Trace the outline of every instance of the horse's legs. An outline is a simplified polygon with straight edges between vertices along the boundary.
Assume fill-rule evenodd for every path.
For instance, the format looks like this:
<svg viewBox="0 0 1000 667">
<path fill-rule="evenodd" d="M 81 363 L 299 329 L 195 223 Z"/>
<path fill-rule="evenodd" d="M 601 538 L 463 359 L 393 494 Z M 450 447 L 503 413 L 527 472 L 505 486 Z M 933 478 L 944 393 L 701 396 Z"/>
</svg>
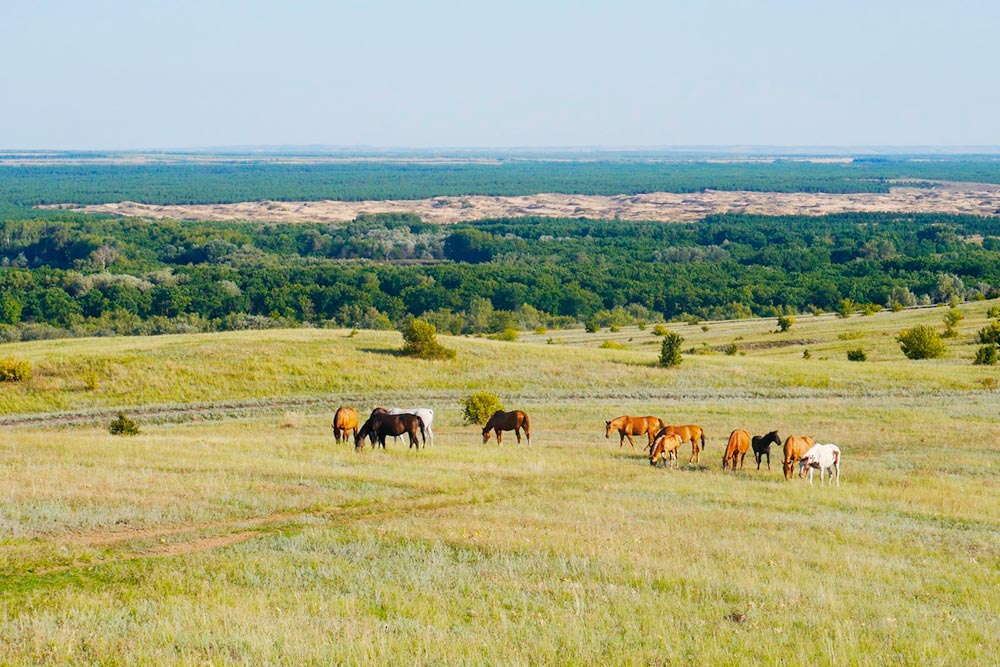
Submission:
<svg viewBox="0 0 1000 667">
<path fill-rule="evenodd" d="M 521 442 L 520 428 L 516 426 L 515 426 L 514 430 L 516 438 L 518 444 L 522 443 Z"/>
<path fill-rule="evenodd" d="M 767 463 L 767 469 L 770 470 L 770 459 L 769 448 L 766 453 Z M 759 460 L 758 462 L 758 471 L 759 469 Z"/>
<path fill-rule="evenodd" d="M 430 426 L 428 426 L 425 430 L 426 435 L 429 440 L 430 440 L 430 444 L 433 445 L 434 435 L 432 430 Z"/>
<path fill-rule="evenodd" d="M 834 470 L 836 473 L 836 484 L 838 488 L 840 486 L 839 482 L 840 472 L 839 466 L 839 462 L 836 462 L 834 466 Z"/>
<path fill-rule="evenodd" d="M 633 452 L 636 451 L 635 444 L 631 433 L 627 433 L 625 434 L 629 441 Z"/>
<path fill-rule="evenodd" d="M 496 429 L 495 432 L 497 440 L 498 446 L 502 446 L 502 432 L 500 429 Z"/>
</svg>

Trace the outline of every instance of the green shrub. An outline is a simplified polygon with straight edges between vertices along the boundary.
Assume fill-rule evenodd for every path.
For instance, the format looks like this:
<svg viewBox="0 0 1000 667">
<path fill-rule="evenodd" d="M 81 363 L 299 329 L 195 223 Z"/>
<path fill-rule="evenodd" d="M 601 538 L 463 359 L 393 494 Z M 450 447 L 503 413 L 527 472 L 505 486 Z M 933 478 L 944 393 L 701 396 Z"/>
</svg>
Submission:
<svg viewBox="0 0 1000 667">
<path fill-rule="evenodd" d="M 795 318 L 790 315 L 784 315 L 777 318 L 777 324 L 780 332 L 788 332 L 795 322 Z"/>
<path fill-rule="evenodd" d="M 993 344 L 981 346 L 977 351 L 974 362 L 975 365 L 995 365 L 998 360 L 998 350 L 997 345 Z"/>
<path fill-rule="evenodd" d="M 809 349 L 804 349 L 806 350 L 803 350 L 802 358 L 805 359 L 810 359 L 812 355 Z"/>
<path fill-rule="evenodd" d="M 857 310 L 857 304 L 848 299 L 841 299 L 837 306 L 836 311 L 838 317 L 847 318 Z"/>
<path fill-rule="evenodd" d="M 534 333 L 538 335 L 542 335 L 546 333 L 547 331 L 545 327 L 543 326 L 539 326 L 534 329 Z"/>
<path fill-rule="evenodd" d="M 957 335 L 955 328 L 956 325 L 964 319 L 964 314 L 954 307 L 947 311 L 943 317 L 946 328 L 944 333 L 944 337 L 953 337 Z"/>
<path fill-rule="evenodd" d="M 30 361 L 17 359 L 12 357 L 0 358 L 0 382 L 23 382 L 29 380 L 32 374 L 32 366 Z"/>
<path fill-rule="evenodd" d="M 518 340 L 518 331 L 513 328 L 509 327 L 496 334 L 491 335 L 490 338 L 496 340 L 512 342 Z"/>
<path fill-rule="evenodd" d="M 664 337 L 661 347 L 661 353 L 659 359 L 659 365 L 665 367 L 670 367 L 679 365 L 682 361 L 681 354 L 681 347 L 685 338 L 674 332 L 668 332 Z"/>
<path fill-rule="evenodd" d="M 994 322 L 989 325 L 979 330 L 978 335 L 979 339 L 982 344 L 1000 344 L 1000 322 Z"/>
<path fill-rule="evenodd" d="M 466 424 L 475 424 L 483 426 L 497 410 L 503 410 L 504 408 L 496 394 L 483 391 L 472 394 L 465 398 L 462 404 L 462 410 L 463 418 Z"/>
<path fill-rule="evenodd" d="M 611 324 L 609 327 L 609 331 L 613 333 L 616 333 L 621 331 L 621 327 L 617 324 Z"/>
<path fill-rule="evenodd" d="M 110 423 L 108 429 L 110 434 L 114 435 L 131 436 L 139 434 L 140 430 L 138 424 L 134 421 L 126 416 L 123 412 L 119 412 L 116 419 Z"/>
<path fill-rule="evenodd" d="M 899 333 L 897 339 L 905 356 L 910 359 L 925 359 L 943 356 L 945 349 L 940 334 L 934 329 L 927 325 L 917 325 Z"/>
<path fill-rule="evenodd" d="M 456 355 L 455 351 L 441 346 L 436 340 L 436 326 L 415 318 L 406 321 L 400 330 L 405 342 L 402 353 L 407 356 L 412 356 L 424 359 L 453 359 Z"/>
<path fill-rule="evenodd" d="M 738 346 L 735 342 L 731 342 L 733 343 L 728 344 L 723 347 L 723 351 L 726 355 L 731 356 L 735 356 L 738 352 Z"/>
<path fill-rule="evenodd" d="M 846 355 L 848 360 L 853 361 L 859 361 L 861 362 L 866 361 L 867 357 L 863 349 L 859 348 L 855 348 L 847 351 Z"/>
<path fill-rule="evenodd" d="M 663 323 L 658 323 L 653 326 L 652 333 L 657 336 L 664 336 L 668 334 L 669 330 Z"/>
<path fill-rule="evenodd" d="M 874 314 L 883 310 L 883 308 L 880 304 L 872 303 L 868 303 L 863 306 L 862 310 L 863 316 L 870 316 Z"/>
<path fill-rule="evenodd" d="M 586 332 L 591 333 L 595 333 L 600 330 L 599 323 L 595 320 L 588 320 L 585 324 L 585 328 Z"/>
<path fill-rule="evenodd" d="M 606 349 L 624 350 L 628 347 L 624 345 L 613 341 L 603 341 L 599 348 Z"/>
<path fill-rule="evenodd" d="M 995 305 L 990 307 L 986 310 L 986 317 L 991 318 L 1000 318 L 1000 306 Z"/>
</svg>

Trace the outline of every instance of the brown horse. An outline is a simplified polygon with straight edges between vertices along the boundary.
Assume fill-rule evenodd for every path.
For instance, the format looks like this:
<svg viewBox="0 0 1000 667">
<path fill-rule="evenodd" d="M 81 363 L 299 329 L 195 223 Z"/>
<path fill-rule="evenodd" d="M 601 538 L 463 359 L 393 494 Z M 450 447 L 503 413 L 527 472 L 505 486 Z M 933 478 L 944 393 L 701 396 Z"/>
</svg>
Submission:
<svg viewBox="0 0 1000 667">
<path fill-rule="evenodd" d="M 367 437 L 371 438 L 373 449 L 376 438 L 383 449 L 385 448 L 385 437 L 390 436 L 398 436 L 406 433 L 409 437 L 409 446 L 419 448 L 420 444 L 417 440 L 417 432 L 419 431 L 425 445 L 426 437 L 423 422 L 418 416 L 410 414 L 392 415 L 385 413 L 374 412 L 355 435 L 355 448 L 360 449 L 363 445 L 363 440 Z"/>
<path fill-rule="evenodd" d="M 670 434 L 675 433 L 681 437 L 682 442 L 690 442 L 692 446 L 692 455 L 688 463 L 700 462 L 700 451 L 705 448 L 706 444 L 704 432 L 701 426 L 693 425 L 666 425 L 656 435 L 653 440 L 661 434 Z"/>
<path fill-rule="evenodd" d="M 350 407 L 342 406 L 336 412 L 333 419 L 332 424 L 333 433 L 337 444 L 346 443 L 349 432 L 353 431 L 354 435 L 357 435 L 359 422 L 359 416 L 356 410 Z"/>
<path fill-rule="evenodd" d="M 655 466 L 660 459 L 666 456 L 669 459 L 664 461 L 667 466 L 672 461 L 675 469 L 678 467 L 678 453 L 682 443 L 681 436 L 675 433 L 666 434 L 661 432 L 657 436 L 651 449 L 650 457 L 650 465 Z"/>
<path fill-rule="evenodd" d="M 731 434 L 722 461 L 722 469 L 726 471 L 727 465 L 731 463 L 732 471 L 736 470 L 738 461 L 741 470 L 743 466 L 743 461 L 750 447 L 751 441 L 751 437 L 748 431 L 741 429 L 736 429 Z"/>
<path fill-rule="evenodd" d="M 613 430 L 617 430 L 620 436 L 620 449 L 627 437 L 634 452 L 636 450 L 632 435 L 647 435 L 648 439 L 647 449 L 651 449 L 655 434 L 666 425 L 661 418 L 650 416 L 638 417 L 626 416 L 621 416 L 606 422 L 606 438 L 610 438 L 610 434 Z"/>
<path fill-rule="evenodd" d="M 785 479 L 790 479 L 794 474 L 794 465 L 796 461 L 800 460 L 803 456 L 815 443 L 813 437 L 803 436 L 789 436 L 784 443 L 784 450 L 783 469 Z"/>
<path fill-rule="evenodd" d="M 506 412 L 499 410 L 492 415 L 482 431 L 484 445 L 489 441 L 491 431 L 495 432 L 498 445 L 502 445 L 502 432 L 513 430 L 520 445 L 521 440 L 520 429 L 524 430 L 528 445 L 530 446 L 530 428 L 529 417 L 525 412 L 518 410 Z"/>
</svg>

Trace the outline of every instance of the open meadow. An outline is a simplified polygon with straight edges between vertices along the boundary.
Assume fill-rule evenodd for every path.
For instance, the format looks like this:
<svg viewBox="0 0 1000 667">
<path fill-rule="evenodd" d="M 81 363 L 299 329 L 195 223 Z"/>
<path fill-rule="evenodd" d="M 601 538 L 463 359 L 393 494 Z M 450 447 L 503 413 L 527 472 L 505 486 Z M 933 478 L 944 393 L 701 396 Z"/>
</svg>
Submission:
<svg viewBox="0 0 1000 667">
<path fill-rule="evenodd" d="M 683 364 L 670 370 L 655 366 L 660 341 L 651 328 L 523 334 L 517 342 L 440 336 L 458 355 L 452 362 L 400 358 L 397 332 L 296 329 L 148 337 L 71 339 L 0 344 L 0 356 L 31 361 L 32 379 L 0 388 L 0 664 L 681 664 L 992 665 L 1000 648 L 1000 399 L 996 368 L 971 364 L 991 301 L 960 304 L 964 317 L 941 360 L 905 360 L 894 336 L 914 323 L 942 327 L 943 307 L 849 317 L 799 315 L 789 331 L 776 334 L 775 318 L 668 325 L 685 338 Z M 720 470 L 725 440 L 734 428 L 813 436 L 844 451 L 840 488 L 782 480 L 780 446 L 772 449 L 771 469 Z M 334 444 L 329 419 L 342 403 L 367 413 L 375 404 L 434 407 L 436 444 L 417 452 L 391 440 L 385 451 Z M 604 421 L 620 414 L 656 414 L 673 424 L 700 423 L 709 438 L 699 464 L 654 469 L 640 452 L 604 438 Z M 460 399 L 482 389 L 531 414 L 533 446 L 482 444 L 478 428 L 462 424 Z M 106 425 L 119 409 L 139 421 L 142 433 L 130 438 L 111 436 Z M 867 362 L 850 362 L 846 350 L 865 349 Z"/>
</svg>

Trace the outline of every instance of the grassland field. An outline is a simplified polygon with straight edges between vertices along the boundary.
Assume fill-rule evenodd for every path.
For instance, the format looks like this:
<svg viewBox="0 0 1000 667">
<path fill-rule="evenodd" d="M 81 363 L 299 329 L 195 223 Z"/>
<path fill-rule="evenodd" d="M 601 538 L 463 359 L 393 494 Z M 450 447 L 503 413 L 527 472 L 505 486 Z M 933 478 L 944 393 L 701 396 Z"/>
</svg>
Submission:
<svg viewBox="0 0 1000 667">
<path fill-rule="evenodd" d="M 878 313 L 867 317 L 799 316 L 789 332 L 776 333 L 775 319 L 671 325 L 692 351 L 675 370 L 655 367 L 660 339 L 648 330 L 524 333 L 517 342 L 439 337 L 458 352 L 456 361 L 413 361 L 397 356 L 401 336 L 394 332 L 303 329 L 155 337 L 58 340 L 0 345 L 0 356 L 31 360 L 35 374 L 25 384 L 0 384 L 0 664 L 635 664 L 988 665 L 1000 650 L 1000 395 L 996 368 L 971 365 L 990 301 L 959 305 L 965 316 L 943 359 L 911 362 L 902 356 L 895 335 L 915 323 L 942 326 L 943 307 Z M 815 436 L 844 450 L 840 488 L 783 480 L 778 447 L 768 470 L 721 471 L 724 442 L 733 428 Z M 341 403 L 366 412 L 376 404 L 427 405 L 436 410 L 436 445 L 414 452 L 401 441 L 382 451 L 333 444 L 329 418 Z M 699 464 L 653 470 L 641 453 L 604 438 L 603 420 L 625 414 L 657 414 L 672 422 L 704 425 L 709 439 Z M 482 444 L 478 428 L 461 423 L 460 399 L 483 388 L 531 414 L 533 446 Z M 118 409 L 137 418 L 143 433 L 132 438 L 113 437 L 105 426 Z M 869 360 L 850 363 L 845 350 L 861 347 Z"/>
</svg>

